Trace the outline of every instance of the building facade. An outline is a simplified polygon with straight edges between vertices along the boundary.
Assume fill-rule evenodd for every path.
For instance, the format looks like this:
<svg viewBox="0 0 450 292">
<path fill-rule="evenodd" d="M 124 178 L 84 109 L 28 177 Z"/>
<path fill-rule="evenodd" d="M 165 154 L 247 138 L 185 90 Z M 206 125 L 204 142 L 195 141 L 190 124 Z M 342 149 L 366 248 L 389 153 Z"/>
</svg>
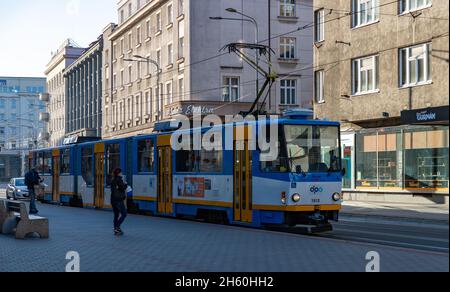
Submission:
<svg viewBox="0 0 450 292">
<path fill-rule="evenodd" d="M 23 159 L 27 154 L 29 150 L 39 147 L 45 146 L 40 136 L 45 130 L 45 123 L 39 121 L 40 117 L 45 111 L 45 104 L 39 100 L 39 95 L 45 91 L 46 83 L 44 78 L 4 77 L 0 77 L 0 181 L 6 180 L 14 176 L 20 176 L 24 171 L 26 159 Z"/>
<path fill-rule="evenodd" d="M 201 0 L 164 0 L 142 1 L 123 0 L 118 3 L 118 25 L 109 25 L 104 32 L 104 82 L 105 88 L 103 137 L 124 137 L 138 134 L 151 133 L 155 122 L 174 118 L 180 114 L 189 115 L 194 112 L 213 113 L 222 116 L 248 110 L 256 98 L 256 81 L 258 77 L 261 88 L 264 81 L 262 74 L 257 77 L 256 71 L 237 57 L 220 51 L 226 44 L 239 42 L 255 43 L 257 39 L 261 44 L 270 45 L 274 52 L 269 60 L 261 57 L 260 65 L 268 71 L 268 63 L 281 77 L 265 100 L 265 109 L 271 113 L 279 113 L 291 107 L 312 107 L 312 69 L 313 51 L 312 47 L 313 29 L 309 25 L 313 20 L 312 0 L 266 0 L 219 0 L 215 1 Z M 254 18 L 256 24 L 236 13 L 225 11 L 228 7 Z M 254 52 L 249 52 L 250 57 L 254 59 Z"/>
<path fill-rule="evenodd" d="M 64 76 L 64 70 L 79 58 L 83 54 L 84 50 L 83 48 L 79 48 L 73 41 L 68 39 L 60 47 L 52 56 L 51 60 L 47 66 L 45 73 L 47 81 L 47 94 L 43 95 L 42 100 L 47 102 L 48 126 L 49 146 L 58 146 L 62 144 L 64 138 L 67 133 L 66 113 L 68 112 L 68 106 L 66 100 L 66 86 Z"/>
<path fill-rule="evenodd" d="M 436 0 L 401 0 L 397 1 L 381 0 L 342 0 L 336 1 L 314 0 L 314 7 L 323 7 L 314 11 L 315 21 L 314 38 L 315 42 L 314 55 L 315 111 L 317 117 L 341 121 L 344 164 L 348 172 L 344 184 L 348 197 L 373 200 L 419 199 L 427 202 L 431 199 L 437 201 L 448 201 L 449 183 L 449 139 L 448 116 L 449 94 L 449 47 L 448 42 L 449 2 Z"/>
<path fill-rule="evenodd" d="M 101 137 L 102 133 L 101 126 L 102 128 L 102 64 L 103 42 L 103 38 L 101 35 L 96 42 L 91 44 L 81 56 L 73 63 L 64 70 L 65 89 L 67 109 L 66 118 L 66 128 L 67 130 L 66 137 L 80 136 L 89 137 Z"/>
</svg>

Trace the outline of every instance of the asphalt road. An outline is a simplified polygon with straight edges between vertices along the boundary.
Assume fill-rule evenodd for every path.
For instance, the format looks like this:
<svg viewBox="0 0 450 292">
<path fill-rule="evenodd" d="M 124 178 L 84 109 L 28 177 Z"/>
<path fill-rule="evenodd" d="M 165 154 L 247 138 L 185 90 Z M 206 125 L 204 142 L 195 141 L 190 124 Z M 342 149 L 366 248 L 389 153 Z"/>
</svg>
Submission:
<svg viewBox="0 0 450 292">
<path fill-rule="evenodd" d="M 386 219 L 373 216 L 347 216 L 343 215 L 339 223 L 333 223 L 333 231 L 313 236 L 353 242 L 369 243 L 381 245 L 444 253 L 449 253 L 449 225 L 444 223 L 440 224 L 433 222 L 417 222 L 405 221 L 401 219 Z M 0 185 L 0 198 L 5 198 L 4 186 Z M 292 229 L 288 232 L 297 233 L 297 231 Z M 281 232 L 287 232 L 284 228 Z"/>
</svg>

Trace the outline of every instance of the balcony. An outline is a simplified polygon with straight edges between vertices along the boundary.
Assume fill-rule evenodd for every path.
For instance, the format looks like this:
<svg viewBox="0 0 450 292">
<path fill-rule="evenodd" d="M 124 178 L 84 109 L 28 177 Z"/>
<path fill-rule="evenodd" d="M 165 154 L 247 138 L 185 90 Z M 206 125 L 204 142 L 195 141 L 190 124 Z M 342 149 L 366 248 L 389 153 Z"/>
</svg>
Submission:
<svg viewBox="0 0 450 292">
<path fill-rule="evenodd" d="M 47 132 L 40 132 L 39 135 L 38 139 L 41 141 L 49 141 L 50 139 L 50 134 Z"/>
<path fill-rule="evenodd" d="M 39 120 L 43 122 L 47 122 L 47 124 L 50 120 L 50 114 L 48 113 L 39 113 Z"/>
<path fill-rule="evenodd" d="M 47 93 L 41 93 L 39 96 L 39 100 L 43 102 L 49 102 L 50 100 L 50 95 Z"/>
</svg>

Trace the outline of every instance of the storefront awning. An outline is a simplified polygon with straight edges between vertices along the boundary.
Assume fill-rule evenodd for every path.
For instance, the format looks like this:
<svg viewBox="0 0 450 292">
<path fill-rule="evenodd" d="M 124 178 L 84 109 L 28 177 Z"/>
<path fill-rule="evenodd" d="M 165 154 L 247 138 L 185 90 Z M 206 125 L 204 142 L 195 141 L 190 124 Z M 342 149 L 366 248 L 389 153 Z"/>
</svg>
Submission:
<svg viewBox="0 0 450 292">
<path fill-rule="evenodd" d="M 414 110 L 403 111 L 401 114 L 401 118 L 402 124 L 407 125 L 449 125 L 449 106 L 444 106 L 442 107 L 438 107 L 422 109 Z"/>
</svg>

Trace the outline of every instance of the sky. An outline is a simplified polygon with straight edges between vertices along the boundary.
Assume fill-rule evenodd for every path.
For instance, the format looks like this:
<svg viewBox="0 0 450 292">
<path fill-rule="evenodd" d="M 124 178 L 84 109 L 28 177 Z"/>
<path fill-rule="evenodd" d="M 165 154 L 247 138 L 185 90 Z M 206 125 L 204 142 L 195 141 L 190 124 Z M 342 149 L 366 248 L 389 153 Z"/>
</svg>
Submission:
<svg viewBox="0 0 450 292">
<path fill-rule="evenodd" d="M 45 68 L 51 57 L 51 52 L 56 51 L 66 39 L 71 38 L 82 47 L 86 47 L 100 36 L 104 28 L 111 22 L 117 22 L 116 0 L 0 0 L 0 76 L 29 77 L 44 77 Z"/>
</svg>

